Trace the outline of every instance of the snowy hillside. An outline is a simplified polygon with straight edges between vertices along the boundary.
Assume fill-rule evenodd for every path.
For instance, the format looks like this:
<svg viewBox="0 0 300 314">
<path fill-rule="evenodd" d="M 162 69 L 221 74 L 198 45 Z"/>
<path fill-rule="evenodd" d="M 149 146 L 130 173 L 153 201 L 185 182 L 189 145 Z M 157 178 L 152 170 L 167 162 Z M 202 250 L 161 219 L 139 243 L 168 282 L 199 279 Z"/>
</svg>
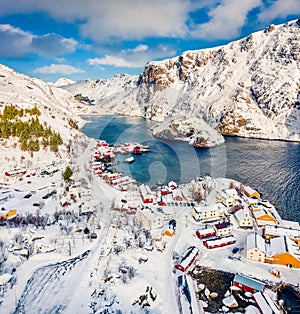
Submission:
<svg viewBox="0 0 300 314">
<path fill-rule="evenodd" d="M 265 30 L 251 34 L 246 38 L 215 48 L 200 50 L 188 51 L 177 57 L 162 61 L 148 63 L 137 80 L 133 77 L 122 75 L 107 80 L 89 81 L 74 84 L 66 88 L 74 94 L 80 93 L 93 99 L 96 105 L 92 112 L 107 113 L 117 112 L 122 114 L 142 116 L 159 122 L 164 121 L 167 116 L 183 115 L 187 112 L 201 118 L 224 135 L 235 135 L 248 137 L 274 139 L 282 139 L 296 141 L 300 141 L 300 106 L 299 101 L 300 87 L 300 20 L 276 26 L 271 25 Z"/>
<path fill-rule="evenodd" d="M 12 105 L 19 109 L 23 109 L 37 107 L 41 113 L 39 120 L 41 124 L 60 134 L 63 140 L 63 145 L 60 146 L 57 153 L 42 149 L 30 156 L 29 152 L 22 152 L 17 140 L 13 138 L 6 139 L 2 139 L 0 159 L 0 169 L 2 173 L 9 168 L 26 165 L 27 159 L 34 164 L 39 164 L 43 159 L 42 163 L 49 162 L 70 159 L 70 151 L 73 146 L 87 141 L 86 137 L 77 130 L 85 123 L 78 115 L 85 113 L 90 108 L 87 104 L 76 101 L 73 95 L 62 89 L 51 86 L 39 79 L 34 78 L 18 73 L 4 65 L 0 65 L 0 112 L 2 112 L 5 106 Z M 18 153 L 22 153 L 22 163 L 17 159 Z M 12 147 L 15 153 L 16 154 L 12 154 Z M 73 141 L 77 138 L 77 142 Z"/>
<path fill-rule="evenodd" d="M 135 92 L 137 85 L 138 76 L 132 76 L 125 74 L 120 74 L 108 79 L 98 80 L 86 80 L 63 87 L 74 95 L 81 94 L 83 97 L 87 96 L 91 102 L 96 105 L 91 110 L 90 114 L 95 114 L 99 113 L 106 114 L 118 113 L 123 114 L 137 116 L 141 116 L 142 114 L 141 108 L 136 103 L 136 96 Z"/>
</svg>

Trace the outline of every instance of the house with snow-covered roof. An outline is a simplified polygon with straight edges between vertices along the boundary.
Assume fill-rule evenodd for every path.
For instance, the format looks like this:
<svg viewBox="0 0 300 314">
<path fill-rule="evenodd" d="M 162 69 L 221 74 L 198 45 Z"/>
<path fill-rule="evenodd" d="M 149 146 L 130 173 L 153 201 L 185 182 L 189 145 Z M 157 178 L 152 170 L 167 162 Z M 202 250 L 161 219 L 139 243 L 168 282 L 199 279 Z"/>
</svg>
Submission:
<svg viewBox="0 0 300 314">
<path fill-rule="evenodd" d="M 226 212 L 226 209 L 224 205 L 220 203 L 217 203 L 209 206 L 193 206 L 192 211 L 192 215 L 195 221 L 199 222 L 200 221 L 210 220 L 222 218 Z"/>
<path fill-rule="evenodd" d="M 0 219 L 5 219 L 5 220 L 13 218 L 15 215 L 16 217 L 17 212 L 14 208 L 13 210 L 1 210 L 0 213 Z"/>
<path fill-rule="evenodd" d="M 231 190 L 226 190 L 218 191 L 217 194 L 217 201 L 223 204 L 228 208 L 234 205 L 235 197 L 236 199 L 237 194 L 232 193 L 230 192 L 228 193 L 227 191 L 236 190 L 234 189 L 229 189 Z"/>
<path fill-rule="evenodd" d="M 213 228 L 215 230 L 216 236 L 220 237 L 221 236 L 226 236 L 231 234 L 232 232 L 232 226 L 230 222 L 223 222 L 214 225 Z"/>
<path fill-rule="evenodd" d="M 273 298 L 271 298 L 269 294 L 265 292 L 262 292 L 258 291 L 253 294 L 254 299 L 259 309 L 262 314 L 281 314 L 282 312 L 278 307 L 275 302 Z"/>
<path fill-rule="evenodd" d="M 241 209 L 234 213 L 234 216 L 237 222 L 239 227 L 242 228 L 253 228 L 254 223 L 253 219 L 250 215 L 249 212 L 244 210 L 245 209 Z"/>
<path fill-rule="evenodd" d="M 144 227 L 151 230 L 152 229 L 162 228 L 164 220 L 162 215 L 158 213 L 154 212 L 150 210 L 142 210 L 144 211 L 139 211 L 141 219 L 141 222 L 143 226 Z"/>
<path fill-rule="evenodd" d="M 286 236 L 299 244 L 300 242 L 300 232 L 299 223 L 298 225 L 298 229 L 296 225 L 295 228 L 291 227 L 286 227 L 270 225 L 265 226 L 264 233 L 265 238 L 269 243 L 270 239 L 281 236 Z"/>
<path fill-rule="evenodd" d="M 257 262 L 263 262 L 265 261 L 266 251 L 266 246 L 265 241 L 259 234 L 255 233 L 252 233 L 247 236 L 246 243 L 246 258 Z"/>
<path fill-rule="evenodd" d="M 300 268 L 300 248 L 296 243 L 285 236 L 281 236 L 279 237 L 270 239 L 270 243 L 267 251 L 267 255 L 265 259 L 265 263 L 284 265 L 294 268 Z"/>
<path fill-rule="evenodd" d="M 252 210 L 252 213 L 254 217 L 258 227 L 262 227 L 268 225 L 276 225 L 277 221 L 277 220 L 273 213 L 261 207 L 259 207 Z"/>
<path fill-rule="evenodd" d="M 251 198 L 255 197 L 259 199 L 260 197 L 261 199 L 261 197 L 258 191 L 256 191 L 256 190 L 249 186 L 244 186 L 243 189 L 244 194 L 248 197 Z"/>
<path fill-rule="evenodd" d="M 154 196 L 149 186 L 144 184 L 141 184 L 139 188 L 140 194 L 142 198 L 143 203 L 147 204 L 155 202 L 154 201 Z"/>
<path fill-rule="evenodd" d="M 248 292 L 253 293 L 257 291 L 263 292 L 265 288 L 265 284 L 257 279 L 251 278 L 242 274 L 235 274 L 234 280 L 233 281 L 233 285 L 240 288 L 241 289 Z"/>
</svg>

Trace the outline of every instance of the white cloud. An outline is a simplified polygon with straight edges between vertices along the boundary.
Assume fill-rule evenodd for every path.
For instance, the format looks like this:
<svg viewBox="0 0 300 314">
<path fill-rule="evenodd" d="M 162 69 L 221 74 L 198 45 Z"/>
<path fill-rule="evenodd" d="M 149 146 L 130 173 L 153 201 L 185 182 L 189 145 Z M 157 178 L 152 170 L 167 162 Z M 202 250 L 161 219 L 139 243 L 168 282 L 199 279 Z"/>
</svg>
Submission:
<svg viewBox="0 0 300 314">
<path fill-rule="evenodd" d="M 0 50 L 0 57 L 5 58 L 17 58 L 22 57 L 29 52 L 29 48 L 32 41 L 33 36 L 29 33 L 25 32 L 18 28 L 16 28 L 8 24 L 0 24 L 0 43 L 1 41 Z"/>
<path fill-rule="evenodd" d="M 44 12 L 57 20 L 68 22 L 79 23 L 80 31 L 82 35 L 100 43 L 106 42 L 111 42 L 122 39 L 129 40 L 138 40 L 148 37 L 182 37 L 186 35 L 188 31 L 186 23 L 189 18 L 189 13 L 197 7 L 203 7 L 208 0 L 197 1 L 193 0 L 130 0 L 62 0 L 53 0 L 49 1 L 33 0 L 16 0 L 12 1 L 0 0 L 0 15 L 15 13 L 21 13 Z"/>
<path fill-rule="evenodd" d="M 261 0 L 222 0 L 217 6 L 212 8 L 208 13 L 210 20 L 206 23 L 198 25 L 192 33 L 192 36 L 196 38 L 201 38 L 210 40 L 221 39 L 230 39 L 234 38 L 240 34 L 240 30 L 245 24 L 247 20 L 247 16 L 250 11 L 255 8 L 259 7 L 261 4 Z"/>
<path fill-rule="evenodd" d="M 175 55 L 176 51 L 170 46 L 162 45 L 155 46 L 150 48 L 146 45 L 139 44 L 135 48 L 124 50 L 116 54 L 105 54 L 104 57 L 99 58 L 91 58 L 87 60 L 88 64 L 92 65 L 111 66 L 119 68 L 140 68 L 144 67 L 147 62 L 151 60 L 168 57 L 171 55 Z"/>
<path fill-rule="evenodd" d="M 88 59 L 88 63 L 91 65 L 106 65 L 116 67 L 137 68 L 141 67 L 144 65 L 133 61 L 127 61 L 123 58 L 110 55 L 106 55 L 102 58 L 98 58 Z"/>
<path fill-rule="evenodd" d="M 8 24 L 0 24 L 0 57 L 5 58 L 20 58 L 25 56 L 29 53 L 36 53 L 41 55 L 54 56 L 60 55 L 72 52 L 76 50 L 77 42 L 73 39 L 65 38 L 56 34 L 47 34 L 40 36 L 35 35 L 29 32 L 26 32 L 20 29 Z"/>
<path fill-rule="evenodd" d="M 300 14 L 300 4 L 299 0 L 277 0 L 273 1 L 271 6 L 263 8 L 261 13 L 258 16 L 259 20 L 265 22 L 269 22 L 273 19 L 277 18 L 278 17 L 284 17 L 290 15 L 295 15 Z"/>
<path fill-rule="evenodd" d="M 134 53 L 139 52 L 144 52 L 148 50 L 149 48 L 148 46 L 143 44 L 139 44 L 139 45 L 132 49 L 130 49 L 128 50 Z"/>
<path fill-rule="evenodd" d="M 85 71 L 67 64 L 51 64 L 50 66 L 46 66 L 38 68 L 33 71 L 33 73 L 38 74 L 57 74 L 70 75 L 76 73 L 84 73 Z"/>
</svg>

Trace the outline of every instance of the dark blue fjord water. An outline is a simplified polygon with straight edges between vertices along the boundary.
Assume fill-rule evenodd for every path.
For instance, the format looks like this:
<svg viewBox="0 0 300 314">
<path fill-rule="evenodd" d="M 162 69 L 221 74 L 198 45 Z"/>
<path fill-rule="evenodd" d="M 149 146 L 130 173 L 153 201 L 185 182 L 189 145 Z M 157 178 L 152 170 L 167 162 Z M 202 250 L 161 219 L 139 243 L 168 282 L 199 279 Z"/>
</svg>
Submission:
<svg viewBox="0 0 300 314">
<path fill-rule="evenodd" d="M 135 157 L 135 162 L 129 165 L 123 162 L 129 155 L 119 155 L 116 159 L 119 171 L 131 176 L 140 183 L 146 183 L 152 186 L 173 180 L 179 183 L 186 183 L 195 177 L 209 174 L 215 177 L 225 177 L 240 181 L 257 189 L 263 196 L 274 204 L 283 218 L 300 222 L 300 144 L 280 141 L 271 141 L 228 137 L 224 145 L 208 149 L 196 149 L 186 143 L 178 141 L 168 141 L 155 138 L 151 135 L 151 129 L 153 122 L 139 118 L 112 116 L 90 116 L 84 118 L 91 122 L 86 124 L 82 131 L 89 137 L 106 140 L 109 144 L 119 144 L 123 142 L 136 142 L 150 146 L 152 152 Z"/>
</svg>

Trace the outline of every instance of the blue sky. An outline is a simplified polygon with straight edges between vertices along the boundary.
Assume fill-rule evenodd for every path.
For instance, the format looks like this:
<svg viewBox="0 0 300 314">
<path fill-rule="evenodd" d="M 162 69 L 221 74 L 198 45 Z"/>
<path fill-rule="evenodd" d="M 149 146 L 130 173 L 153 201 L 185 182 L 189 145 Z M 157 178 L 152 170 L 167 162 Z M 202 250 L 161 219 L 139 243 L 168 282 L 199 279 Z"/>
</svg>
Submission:
<svg viewBox="0 0 300 314">
<path fill-rule="evenodd" d="M 61 76 L 76 80 L 89 78 L 94 79 L 107 78 L 119 73 L 139 74 L 148 61 L 166 59 L 180 54 L 184 51 L 218 46 L 246 36 L 252 32 L 266 28 L 269 24 L 280 24 L 300 17 L 300 0 L 136 0 L 0 0 L 0 63 L 7 65 L 22 73 L 41 78 L 47 81 L 54 81 Z"/>
</svg>

